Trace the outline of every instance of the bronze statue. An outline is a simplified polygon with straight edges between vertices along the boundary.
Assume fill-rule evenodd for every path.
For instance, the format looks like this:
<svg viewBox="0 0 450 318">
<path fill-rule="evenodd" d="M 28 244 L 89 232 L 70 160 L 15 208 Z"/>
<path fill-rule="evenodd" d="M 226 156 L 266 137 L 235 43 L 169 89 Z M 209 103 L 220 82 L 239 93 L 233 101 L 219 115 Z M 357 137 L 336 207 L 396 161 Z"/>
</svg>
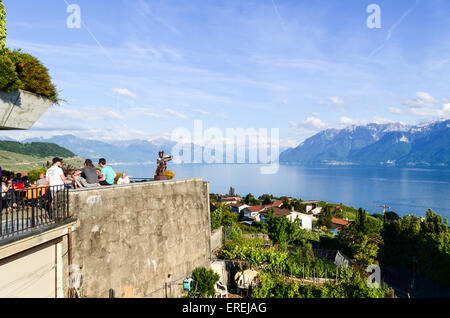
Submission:
<svg viewBox="0 0 450 318">
<path fill-rule="evenodd" d="M 167 180 L 167 176 L 163 174 L 166 171 L 167 167 L 167 162 L 171 161 L 173 158 L 173 156 L 172 155 L 164 156 L 164 151 L 160 151 L 159 153 L 159 157 L 157 160 L 157 168 L 155 173 L 154 180 Z"/>
</svg>

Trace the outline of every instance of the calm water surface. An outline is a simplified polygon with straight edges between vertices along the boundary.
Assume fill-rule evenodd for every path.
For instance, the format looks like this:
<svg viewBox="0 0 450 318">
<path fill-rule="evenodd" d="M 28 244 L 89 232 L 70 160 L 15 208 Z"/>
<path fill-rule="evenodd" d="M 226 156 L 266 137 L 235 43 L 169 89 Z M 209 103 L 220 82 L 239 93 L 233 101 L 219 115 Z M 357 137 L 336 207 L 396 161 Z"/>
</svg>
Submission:
<svg viewBox="0 0 450 318">
<path fill-rule="evenodd" d="M 422 216 L 429 207 L 450 219 L 450 170 L 444 169 L 390 168 L 354 167 L 309 167 L 281 165 L 278 172 L 273 175 L 260 175 L 260 165 L 245 164 L 223 165 L 181 165 L 169 164 L 169 168 L 176 174 L 175 179 L 194 178 L 202 178 L 210 183 L 210 191 L 216 193 L 226 193 L 232 185 L 238 194 L 245 195 L 250 192 L 256 196 L 267 193 L 279 196 L 285 195 L 300 198 L 304 200 L 321 200 L 336 203 L 341 203 L 358 208 L 362 207 L 371 212 L 382 212 L 381 208 L 373 206 L 380 204 L 387 204 L 394 211 L 401 215 L 414 214 Z M 114 166 L 116 172 L 125 171 L 132 177 L 153 177 L 156 165 L 126 166 Z"/>
</svg>

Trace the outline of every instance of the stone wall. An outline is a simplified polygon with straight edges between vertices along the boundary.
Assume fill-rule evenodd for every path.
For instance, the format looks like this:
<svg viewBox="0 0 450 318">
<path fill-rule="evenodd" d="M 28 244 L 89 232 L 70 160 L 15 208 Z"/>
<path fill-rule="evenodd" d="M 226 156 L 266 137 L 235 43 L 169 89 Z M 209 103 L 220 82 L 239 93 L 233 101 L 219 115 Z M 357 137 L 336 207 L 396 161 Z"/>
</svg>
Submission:
<svg viewBox="0 0 450 318">
<path fill-rule="evenodd" d="M 79 226 L 73 233 L 73 263 L 81 266 L 82 278 L 82 295 L 86 297 L 108 297 L 110 288 L 114 290 L 116 297 L 164 297 L 165 284 L 181 280 L 190 275 L 194 268 L 201 266 L 209 267 L 211 258 L 211 241 L 209 203 L 209 184 L 199 179 L 184 180 L 151 182 L 91 189 L 74 190 L 70 192 L 70 211 L 78 220 Z"/>
<path fill-rule="evenodd" d="M 223 227 L 220 227 L 211 233 L 211 251 L 216 251 L 220 248 L 222 247 L 223 235 Z"/>
</svg>

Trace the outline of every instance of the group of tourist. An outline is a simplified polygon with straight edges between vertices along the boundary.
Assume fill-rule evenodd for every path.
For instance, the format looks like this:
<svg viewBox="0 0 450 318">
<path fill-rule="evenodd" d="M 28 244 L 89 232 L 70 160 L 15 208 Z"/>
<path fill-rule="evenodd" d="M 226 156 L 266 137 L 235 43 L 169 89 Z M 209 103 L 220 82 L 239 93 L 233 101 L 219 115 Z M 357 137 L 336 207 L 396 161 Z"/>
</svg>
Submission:
<svg viewBox="0 0 450 318">
<path fill-rule="evenodd" d="M 37 182 L 37 185 L 48 184 L 51 186 L 60 186 L 64 185 L 69 188 L 88 188 L 114 185 L 116 174 L 111 166 L 108 166 L 104 158 L 99 159 L 98 165 L 101 167 L 99 168 L 94 167 L 91 159 L 86 159 L 83 168 L 79 169 L 68 170 L 65 174 L 62 168 L 62 159 L 57 157 L 53 159 L 53 164 L 47 171 L 46 175 L 42 174 Z M 129 178 L 124 171 L 119 179 L 118 178 L 117 184 L 127 184 L 131 182 Z"/>
<path fill-rule="evenodd" d="M 28 176 L 23 176 L 19 173 L 10 175 L 1 175 L 1 188 L 0 211 L 6 208 L 9 210 L 16 208 L 20 198 L 24 196 L 27 190 L 30 186 L 51 186 L 50 191 L 52 195 L 60 190 L 66 189 L 91 188 L 105 186 L 110 186 L 115 183 L 116 175 L 112 167 L 107 165 L 104 158 L 99 159 L 99 168 L 96 168 L 91 159 L 86 159 L 82 168 L 78 169 L 63 169 L 63 159 L 56 157 L 52 160 L 52 164 L 45 174 L 41 173 L 38 180 L 32 185 Z M 117 184 L 130 184 L 130 179 L 124 171 L 117 181 Z"/>
</svg>

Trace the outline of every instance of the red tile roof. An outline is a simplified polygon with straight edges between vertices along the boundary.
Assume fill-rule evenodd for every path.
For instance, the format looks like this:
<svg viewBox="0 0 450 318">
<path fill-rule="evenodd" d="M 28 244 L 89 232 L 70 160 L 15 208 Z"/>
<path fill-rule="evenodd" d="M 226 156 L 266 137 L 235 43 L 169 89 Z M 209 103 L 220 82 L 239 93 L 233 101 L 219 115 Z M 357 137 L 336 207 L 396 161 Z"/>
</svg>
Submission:
<svg viewBox="0 0 450 318">
<path fill-rule="evenodd" d="M 349 224 L 350 222 L 346 220 L 337 218 L 332 218 L 332 222 L 333 224 L 342 225 L 344 226 Z"/>
<path fill-rule="evenodd" d="M 256 206 L 251 206 L 246 208 L 248 211 L 253 212 L 259 212 L 265 209 L 266 206 L 260 205 Z"/>
<path fill-rule="evenodd" d="M 286 216 L 290 215 L 292 211 L 287 209 L 283 209 L 276 207 L 272 207 L 271 209 L 275 210 L 274 211 L 274 213 L 273 217 L 276 218 L 286 217 Z M 268 208 L 261 212 L 261 214 L 267 215 L 270 208 Z"/>
</svg>

